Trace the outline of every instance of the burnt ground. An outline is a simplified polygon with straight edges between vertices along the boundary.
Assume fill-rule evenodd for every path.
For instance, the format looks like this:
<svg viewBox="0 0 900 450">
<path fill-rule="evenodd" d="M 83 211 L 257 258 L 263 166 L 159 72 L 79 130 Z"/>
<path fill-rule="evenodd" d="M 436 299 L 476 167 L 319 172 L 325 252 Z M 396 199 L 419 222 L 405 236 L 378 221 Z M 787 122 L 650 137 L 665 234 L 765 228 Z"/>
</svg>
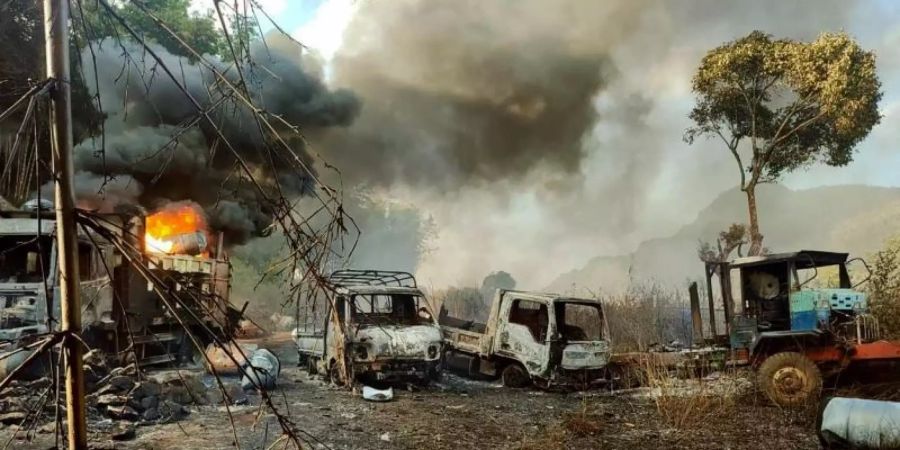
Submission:
<svg viewBox="0 0 900 450">
<path fill-rule="evenodd" d="M 279 408 L 288 412 L 296 426 L 322 442 L 317 448 L 350 449 L 459 449 L 463 448 L 510 449 L 616 449 L 643 448 L 702 449 L 819 448 L 812 424 L 813 414 L 782 411 L 748 394 L 726 404 L 714 394 L 684 402 L 667 402 L 662 415 L 647 389 L 620 392 L 560 393 L 506 389 L 492 382 L 472 381 L 448 374 L 441 383 L 422 390 L 395 389 L 395 400 L 381 404 L 364 401 L 358 393 L 333 388 L 295 367 L 297 357 L 289 342 L 271 342 L 262 345 L 277 349 L 283 365 L 278 389 L 273 393 Z M 92 433 L 93 447 L 132 449 L 235 449 L 233 432 L 222 406 L 192 406 L 190 417 L 176 423 L 137 427 L 135 439 L 114 443 L 105 431 Z M 240 448 L 267 448 L 281 433 L 272 414 L 258 415 L 259 396 L 251 395 L 251 406 L 232 407 Z M 22 432 L 12 439 L 10 448 L 54 448 L 53 433 L 46 428 L 26 438 Z M 6 443 L 15 427 L 0 429 L 0 443 Z M 93 431 L 102 428 L 103 423 L 91 423 Z"/>
</svg>

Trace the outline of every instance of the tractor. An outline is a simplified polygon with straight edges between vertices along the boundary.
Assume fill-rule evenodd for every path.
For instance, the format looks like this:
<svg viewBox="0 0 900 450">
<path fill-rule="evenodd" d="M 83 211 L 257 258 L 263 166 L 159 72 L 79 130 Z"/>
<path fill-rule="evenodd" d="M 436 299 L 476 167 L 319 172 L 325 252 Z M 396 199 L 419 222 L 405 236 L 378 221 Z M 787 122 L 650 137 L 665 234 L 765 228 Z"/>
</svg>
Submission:
<svg viewBox="0 0 900 450">
<path fill-rule="evenodd" d="M 868 277 L 852 284 L 848 264 L 857 262 L 868 275 L 868 265 L 860 258 L 848 260 L 848 253 L 802 250 L 795 252 L 738 258 L 730 262 L 713 262 L 706 265 L 707 295 L 713 312 L 713 278 L 717 276 L 723 301 L 728 342 L 735 360 L 749 364 L 755 369 L 760 389 L 775 403 L 782 406 L 798 406 L 815 399 L 821 391 L 824 379 L 837 375 L 852 365 L 860 365 L 881 361 L 900 361 L 900 342 L 889 342 L 880 338 L 877 320 L 870 314 L 866 294 L 857 289 Z M 715 320 L 710 325 L 715 336 Z"/>
</svg>

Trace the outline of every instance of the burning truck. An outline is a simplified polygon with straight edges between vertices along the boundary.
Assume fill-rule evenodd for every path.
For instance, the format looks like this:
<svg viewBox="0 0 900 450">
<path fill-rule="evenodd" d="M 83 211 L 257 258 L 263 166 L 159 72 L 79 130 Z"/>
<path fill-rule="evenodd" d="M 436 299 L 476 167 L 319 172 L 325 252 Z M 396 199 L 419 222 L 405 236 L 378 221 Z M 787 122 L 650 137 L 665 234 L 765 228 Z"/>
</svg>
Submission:
<svg viewBox="0 0 900 450">
<path fill-rule="evenodd" d="M 136 211 L 98 216 L 95 224 L 102 224 L 102 229 L 78 226 L 78 256 L 83 329 L 82 336 L 88 344 L 118 357 L 121 363 L 135 357 L 142 366 L 191 360 L 195 355 L 188 332 L 205 345 L 216 335 L 224 337 L 231 335 L 241 313 L 229 305 L 231 269 L 221 234 L 211 240 L 201 209 L 191 203 L 174 203 L 149 215 Z M 54 215 L 51 205 L 31 201 L 22 210 L 0 211 L 0 345 L 7 350 L 15 349 L 56 327 L 60 309 Z M 167 303 L 159 292 L 166 292 L 178 300 L 175 304 Z"/>
</svg>

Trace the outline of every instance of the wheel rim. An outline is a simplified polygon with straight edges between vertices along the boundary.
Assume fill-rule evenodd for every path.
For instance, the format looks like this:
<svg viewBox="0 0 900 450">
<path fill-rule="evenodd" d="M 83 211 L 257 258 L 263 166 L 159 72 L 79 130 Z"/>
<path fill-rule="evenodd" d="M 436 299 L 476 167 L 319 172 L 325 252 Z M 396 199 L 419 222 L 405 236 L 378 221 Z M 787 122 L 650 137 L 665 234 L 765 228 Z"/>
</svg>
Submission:
<svg viewBox="0 0 900 450">
<path fill-rule="evenodd" d="M 523 370 L 522 370 L 517 366 L 513 365 L 504 370 L 503 377 L 504 385 L 512 387 L 521 387 L 527 384 L 527 377 Z"/>
<path fill-rule="evenodd" d="M 809 383 L 808 375 L 801 369 L 794 367 L 784 367 L 779 369 L 774 373 L 772 378 L 773 382 L 773 386 L 776 392 L 780 397 L 791 398 L 796 398 L 805 396 Z"/>
</svg>

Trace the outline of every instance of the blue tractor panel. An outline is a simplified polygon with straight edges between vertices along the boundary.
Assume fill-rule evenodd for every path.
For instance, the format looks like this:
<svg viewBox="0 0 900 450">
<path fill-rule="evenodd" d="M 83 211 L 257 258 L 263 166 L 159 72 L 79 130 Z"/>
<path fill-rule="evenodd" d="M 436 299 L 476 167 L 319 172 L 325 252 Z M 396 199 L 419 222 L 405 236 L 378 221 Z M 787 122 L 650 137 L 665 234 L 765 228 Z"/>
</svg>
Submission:
<svg viewBox="0 0 900 450">
<path fill-rule="evenodd" d="M 794 291 L 790 295 L 791 331 L 809 331 L 816 330 L 821 322 L 827 323 L 827 319 L 829 311 L 827 306 L 819 303 L 820 293 L 814 290 Z M 824 305 L 824 310 L 819 308 Z"/>
<path fill-rule="evenodd" d="M 793 312 L 791 315 L 791 331 L 809 331 L 816 330 L 818 326 L 818 313 L 814 310 L 809 311 L 805 311 Z"/>
<path fill-rule="evenodd" d="M 867 308 L 866 296 L 864 293 L 850 289 L 822 289 L 820 292 L 821 298 L 828 300 L 832 309 L 844 311 L 863 310 Z"/>
</svg>

